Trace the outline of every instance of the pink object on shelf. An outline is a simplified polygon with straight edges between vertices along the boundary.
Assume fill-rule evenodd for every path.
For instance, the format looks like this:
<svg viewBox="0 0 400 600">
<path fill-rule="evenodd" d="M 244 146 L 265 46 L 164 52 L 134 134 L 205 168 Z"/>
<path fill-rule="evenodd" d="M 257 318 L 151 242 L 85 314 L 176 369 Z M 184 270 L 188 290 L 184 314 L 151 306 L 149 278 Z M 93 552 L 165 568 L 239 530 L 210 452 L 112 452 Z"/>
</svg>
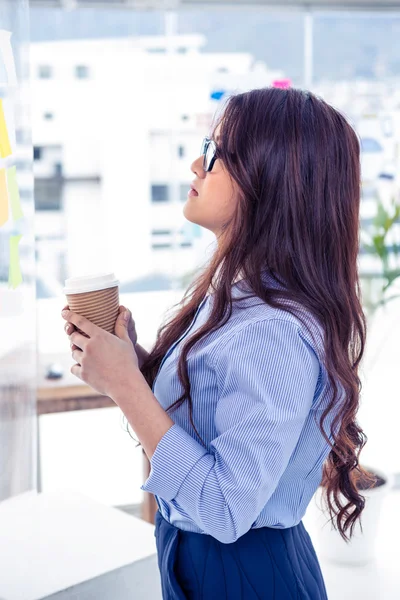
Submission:
<svg viewBox="0 0 400 600">
<path fill-rule="evenodd" d="M 291 87 L 291 80 L 286 78 L 287 79 L 284 79 L 274 80 L 272 84 L 273 87 L 284 89 L 287 89 Z"/>
</svg>

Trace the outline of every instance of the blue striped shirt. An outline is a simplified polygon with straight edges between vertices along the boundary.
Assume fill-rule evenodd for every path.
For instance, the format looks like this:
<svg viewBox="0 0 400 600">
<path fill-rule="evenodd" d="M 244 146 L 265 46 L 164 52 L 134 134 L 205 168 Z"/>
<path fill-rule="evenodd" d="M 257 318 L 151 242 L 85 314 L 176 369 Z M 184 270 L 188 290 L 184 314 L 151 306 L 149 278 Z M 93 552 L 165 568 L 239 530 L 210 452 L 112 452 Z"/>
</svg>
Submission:
<svg viewBox="0 0 400 600">
<path fill-rule="evenodd" d="M 288 528 L 300 522 L 313 495 L 321 481 L 323 464 L 330 449 L 319 428 L 320 417 L 331 397 L 331 390 L 323 362 L 323 330 L 309 314 L 302 313 L 311 329 L 311 335 L 298 319 L 285 310 L 273 308 L 257 297 L 248 298 L 249 292 L 243 279 L 232 286 L 233 310 L 228 322 L 218 330 L 201 339 L 190 351 L 187 360 L 193 406 L 193 420 L 206 446 L 200 443 L 189 419 L 188 400 L 169 414 L 175 422 L 159 442 L 151 459 L 151 471 L 141 489 L 154 494 L 163 517 L 180 529 L 210 535 L 224 543 L 233 542 L 253 527 Z M 204 324 L 211 310 L 214 294 L 209 294 L 201 303 L 189 328 L 169 349 L 163 359 L 153 387 L 153 391 L 164 410 L 183 393 L 177 372 L 179 353 L 186 338 Z M 331 440 L 330 427 L 335 411 L 331 411 L 324 424 L 324 430 Z M 270 285 L 278 285 L 267 275 Z"/>
</svg>

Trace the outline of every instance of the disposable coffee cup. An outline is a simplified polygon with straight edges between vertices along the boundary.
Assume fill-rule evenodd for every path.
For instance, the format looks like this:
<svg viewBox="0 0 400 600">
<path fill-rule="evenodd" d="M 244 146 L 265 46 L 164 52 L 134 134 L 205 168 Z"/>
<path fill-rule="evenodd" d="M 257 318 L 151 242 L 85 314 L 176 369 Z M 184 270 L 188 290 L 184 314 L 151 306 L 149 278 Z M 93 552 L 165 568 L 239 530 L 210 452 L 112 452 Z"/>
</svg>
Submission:
<svg viewBox="0 0 400 600">
<path fill-rule="evenodd" d="M 101 274 L 70 278 L 65 281 L 64 293 L 66 296 L 68 305 L 71 311 L 83 316 L 96 325 L 109 332 L 114 333 L 115 324 L 119 313 L 119 281 L 115 278 L 114 273 L 99 273 Z"/>
</svg>

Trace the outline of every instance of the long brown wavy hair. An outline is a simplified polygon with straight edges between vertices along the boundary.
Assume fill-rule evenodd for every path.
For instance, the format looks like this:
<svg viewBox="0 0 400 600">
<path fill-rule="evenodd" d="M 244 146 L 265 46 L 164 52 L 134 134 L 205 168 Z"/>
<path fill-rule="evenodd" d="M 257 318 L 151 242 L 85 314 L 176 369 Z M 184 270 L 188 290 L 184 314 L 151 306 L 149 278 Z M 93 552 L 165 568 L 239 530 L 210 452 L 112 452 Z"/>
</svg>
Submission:
<svg viewBox="0 0 400 600">
<path fill-rule="evenodd" d="M 177 369 L 183 393 L 167 410 L 174 410 L 185 401 L 189 402 L 190 421 L 200 441 L 204 444 L 193 422 L 191 393 L 186 360 L 189 352 L 201 338 L 218 329 L 229 319 L 232 311 L 231 284 L 240 273 L 244 276 L 254 294 L 270 306 L 289 310 L 281 291 L 264 283 L 261 274 L 266 267 L 278 281 L 285 281 L 285 297 L 309 311 L 321 326 L 324 333 L 324 363 L 333 392 L 331 400 L 321 417 L 320 429 L 331 449 L 323 468 L 322 482 L 332 522 L 336 515 L 336 524 L 341 536 L 348 542 L 365 506 L 365 499 L 359 492 L 359 481 L 374 483 L 370 474 L 359 465 L 359 454 L 368 439 L 356 421 L 361 389 L 358 368 L 364 351 L 366 336 L 366 320 L 362 307 L 357 262 L 359 246 L 360 170 L 360 145 L 355 131 L 340 112 L 312 93 L 296 89 L 263 88 L 230 96 L 214 123 L 210 135 L 214 138 L 216 127 L 220 125 L 217 156 L 241 191 L 237 211 L 223 229 L 223 242 L 218 245 L 212 257 L 189 287 L 173 316 L 159 328 L 156 342 L 141 370 L 148 384 L 152 386 L 162 360 L 168 349 L 188 328 L 200 303 L 211 286 L 215 295 L 211 313 L 206 323 L 184 342 Z M 322 425 L 328 414 L 335 406 L 337 411 L 331 426 L 332 444 Z M 339 411 L 339 386 L 344 394 Z"/>
</svg>

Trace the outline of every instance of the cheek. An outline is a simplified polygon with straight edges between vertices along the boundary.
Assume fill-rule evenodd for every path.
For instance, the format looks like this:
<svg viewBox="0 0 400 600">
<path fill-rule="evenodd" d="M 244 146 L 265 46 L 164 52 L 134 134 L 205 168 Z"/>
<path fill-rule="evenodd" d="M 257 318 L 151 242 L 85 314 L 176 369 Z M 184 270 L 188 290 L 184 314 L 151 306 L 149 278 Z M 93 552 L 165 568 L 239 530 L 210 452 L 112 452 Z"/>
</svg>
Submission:
<svg viewBox="0 0 400 600">
<path fill-rule="evenodd" d="M 236 209 L 237 205 L 237 195 L 232 185 L 228 183 L 221 189 L 220 193 L 216 194 L 214 208 L 215 214 L 218 219 L 222 225 L 230 221 Z"/>
<path fill-rule="evenodd" d="M 231 181 L 224 176 L 218 177 L 217 175 L 210 177 L 205 180 L 203 184 L 200 197 L 188 197 L 183 209 L 184 216 L 189 220 L 217 232 L 226 222 L 230 220 L 236 208 L 237 202 L 237 195 Z"/>
<path fill-rule="evenodd" d="M 230 180 L 226 177 L 216 178 L 214 179 L 210 179 L 209 185 L 204 187 L 204 193 L 202 197 L 204 209 L 207 213 L 211 215 L 221 223 L 224 222 L 230 218 L 235 207 L 235 191 Z"/>
</svg>

